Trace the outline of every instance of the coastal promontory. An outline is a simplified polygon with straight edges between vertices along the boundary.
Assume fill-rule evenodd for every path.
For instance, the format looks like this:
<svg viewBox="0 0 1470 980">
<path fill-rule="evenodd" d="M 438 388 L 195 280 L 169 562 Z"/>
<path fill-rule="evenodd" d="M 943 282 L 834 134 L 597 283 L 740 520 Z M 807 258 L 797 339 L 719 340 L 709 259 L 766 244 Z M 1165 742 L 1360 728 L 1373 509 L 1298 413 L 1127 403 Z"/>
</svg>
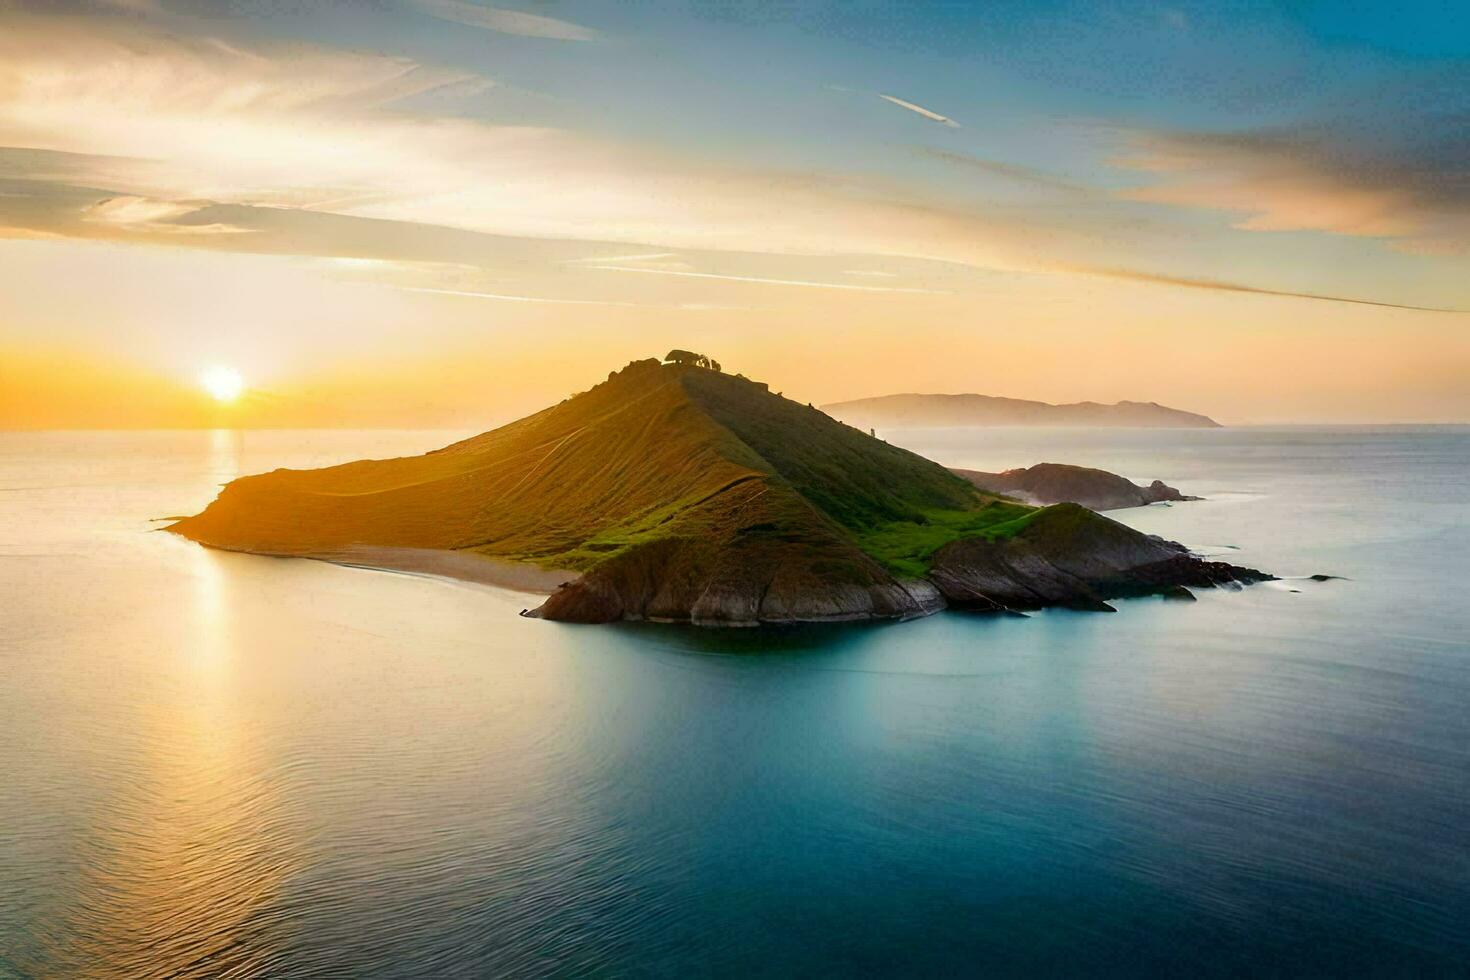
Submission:
<svg viewBox="0 0 1470 980">
<path fill-rule="evenodd" d="M 1203 559 L 1074 504 L 1040 508 L 997 496 L 931 461 L 769 391 L 766 385 L 722 372 L 712 359 L 677 350 L 666 360 L 634 361 L 596 386 L 517 422 L 420 456 L 355 462 L 316 470 L 280 470 L 235 480 L 202 512 L 169 528 L 210 547 L 425 571 L 551 592 L 533 615 L 578 623 L 644 619 L 719 625 L 914 618 L 943 608 L 1024 609 L 1053 605 L 1106 609 L 1106 599 L 1267 578 L 1263 573 Z"/>
</svg>

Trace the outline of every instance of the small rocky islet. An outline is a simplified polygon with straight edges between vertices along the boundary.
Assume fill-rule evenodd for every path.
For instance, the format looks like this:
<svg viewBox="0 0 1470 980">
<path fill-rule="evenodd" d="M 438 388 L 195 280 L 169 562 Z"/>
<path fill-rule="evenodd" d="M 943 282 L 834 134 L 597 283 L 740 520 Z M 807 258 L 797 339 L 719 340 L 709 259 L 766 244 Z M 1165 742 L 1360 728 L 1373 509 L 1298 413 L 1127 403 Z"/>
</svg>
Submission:
<svg viewBox="0 0 1470 980">
<path fill-rule="evenodd" d="M 1102 511 L 1142 506 L 1162 502 L 1196 501 L 1203 498 L 1186 495 L 1158 480 L 1142 486 L 1111 472 L 1082 466 L 1046 462 L 996 473 L 955 468 L 951 470 L 982 490 L 993 493 L 1010 495 L 1029 503 L 1042 506 L 1066 502 L 1078 503 L 1091 510 Z"/>
</svg>

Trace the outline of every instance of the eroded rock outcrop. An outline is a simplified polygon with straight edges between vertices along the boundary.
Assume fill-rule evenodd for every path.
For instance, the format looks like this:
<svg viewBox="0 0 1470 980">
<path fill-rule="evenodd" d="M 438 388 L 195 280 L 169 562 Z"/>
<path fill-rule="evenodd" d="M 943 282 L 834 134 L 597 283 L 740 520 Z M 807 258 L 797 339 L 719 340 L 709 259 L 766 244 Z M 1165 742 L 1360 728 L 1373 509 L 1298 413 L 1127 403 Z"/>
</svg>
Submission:
<svg viewBox="0 0 1470 980">
<path fill-rule="evenodd" d="M 915 618 L 945 608 L 937 587 L 924 580 L 901 581 L 870 559 L 842 548 L 747 540 L 714 552 L 696 540 L 666 540 L 635 549 L 603 564 L 555 592 L 531 615 L 562 621 L 590 623 L 631 619 L 734 626 L 783 623 Z"/>
<path fill-rule="evenodd" d="M 1137 531 L 1073 503 L 1048 507 L 1012 536 L 994 541 L 981 537 L 956 540 L 935 553 L 926 579 L 896 580 L 875 563 L 853 565 L 843 554 L 842 573 L 836 579 L 816 552 L 794 561 L 792 553 L 738 547 L 716 556 L 702 556 L 696 543 L 663 542 L 606 564 L 557 591 L 534 615 L 575 622 L 651 619 L 712 625 L 911 618 L 947 608 L 975 611 L 1026 611 L 1054 605 L 1111 612 L 1108 599 L 1153 595 L 1177 599 L 1194 598 L 1188 589 L 1249 584 L 1274 578 L 1259 570 L 1201 559 L 1180 544 Z"/>
<path fill-rule="evenodd" d="M 1232 583 L 1245 584 L 1272 579 L 1265 572 L 1197 558 L 1180 544 L 1147 535 L 1074 504 L 1060 504 L 1046 509 L 1017 534 L 1005 540 L 964 539 L 947 545 L 935 554 L 929 577 L 951 607 L 978 610 L 1024 610 L 1056 605 L 1105 610 L 1107 599 L 1156 594 L 1182 598 L 1180 588 L 1208 588 Z"/>
</svg>

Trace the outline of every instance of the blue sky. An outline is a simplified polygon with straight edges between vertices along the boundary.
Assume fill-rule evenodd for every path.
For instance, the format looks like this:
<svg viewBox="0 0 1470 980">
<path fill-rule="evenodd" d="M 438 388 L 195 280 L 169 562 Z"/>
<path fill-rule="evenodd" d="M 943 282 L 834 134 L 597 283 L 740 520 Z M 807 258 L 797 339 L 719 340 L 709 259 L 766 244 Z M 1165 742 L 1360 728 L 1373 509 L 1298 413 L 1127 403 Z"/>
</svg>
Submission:
<svg viewBox="0 0 1470 980">
<path fill-rule="evenodd" d="M 434 93 L 404 100 L 399 107 L 513 125 L 554 127 L 683 155 L 693 161 L 773 172 L 864 176 L 951 207 L 1024 212 L 1038 224 L 1051 222 L 1060 208 L 1093 235 L 1110 234 L 1115 224 L 1158 227 L 1158 236 L 1136 235 L 1126 245 L 1150 271 L 1186 276 L 1198 272 L 1174 248 L 1178 233 L 1227 240 L 1197 243 L 1206 256 L 1249 238 L 1235 262 L 1242 277 L 1266 276 L 1266 287 L 1332 293 L 1371 267 L 1380 285 L 1369 298 L 1433 305 L 1460 304 L 1456 268 L 1430 268 L 1386 254 L 1380 239 L 1315 243 L 1306 263 L 1296 232 L 1323 229 L 1290 227 L 1268 237 L 1229 232 L 1239 212 L 1204 207 L 1162 207 L 1039 195 L 1037 185 L 955 161 L 955 154 L 1069 181 L 1103 194 L 1151 182 L 1149 176 L 1116 164 L 1154 137 L 1187 139 L 1198 134 L 1280 134 L 1283 144 L 1255 154 L 1290 163 L 1294 135 L 1310 131 L 1327 158 L 1346 148 L 1365 158 L 1352 164 L 1373 178 L 1382 155 L 1409 171 L 1429 165 L 1428 189 L 1446 186 L 1464 209 L 1463 162 L 1470 28 L 1464 5 L 1430 3 L 1394 9 L 1361 3 L 1240 4 L 1064 3 L 530 4 L 518 9 L 587 30 L 589 41 L 534 37 L 467 26 L 422 3 L 245 3 L 161 4 L 166 28 L 262 43 L 308 41 L 321 46 L 381 53 L 495 80 L 495 87 L 467 98 Z M 960 124 L 950 129 L 876 97 L 885 93 L 944 114 Z M 1453 234 L 1464 244 L 1463 213 Z"/>
</svg>

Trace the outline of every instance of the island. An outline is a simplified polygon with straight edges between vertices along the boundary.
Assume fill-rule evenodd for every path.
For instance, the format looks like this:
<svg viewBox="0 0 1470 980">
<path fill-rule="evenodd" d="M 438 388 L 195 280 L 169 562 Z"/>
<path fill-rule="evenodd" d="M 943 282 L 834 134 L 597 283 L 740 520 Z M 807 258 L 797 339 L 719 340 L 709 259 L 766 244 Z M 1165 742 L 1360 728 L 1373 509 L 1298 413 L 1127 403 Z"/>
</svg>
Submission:
<svg viewBox="0 0 1470 980">
<path fill-rule="evenodd" d="M 1014 426 L 1219 428 L 1220 424 L 1209 417 L 1149 402 L 1121 401 L 1109 405 L 1088 401 L 1064 404 L 972 394 L 929 394 L 903 393 L 823 405 L 823 410 L 838 419 L 864 429 Z"/>
<path fill-rule="evenodd" d="M 688 352 L 675 350 L 668 358 L 634 361 L 594 387 L 522 420 L 420 456 L 355 462 L 314 470 L 278 470 L 231 481 L 203 512 L 170 525 L 169 530 L 214 548 L 414 570 L 551 592 L 530 616 L 579 623 L 650 620 L 726 626 L 919 617 L 946 608 L 1011 612 L 1057 605 L 1107 611 L 1107 599 L 1153 594 L 1179 596 L 1191 588 L 1270 579 L 1264 572 L 1199 558 L 1180 545 L 1138 532 L 1074 503 L 1035 507 L 989 493 L 932 461 L 883 441 Z"/>
<path fill-rule="evenodd" d="M 950 469 L 983 491 L 1011 496 L 1030 504 L 1041 505 L 1072 502 L 1096 511 L 1130 508 L 1160 502 L 1195 501 L 1203 498 L 1184 494 L 1156 479 L 1147 486 L 1141 486 L 1121 476 L 1104 470 L 1067 464 L 1041 463 L 1025 468 L 1018 468 L 995 473 L 955 468 Z"/>
</svg>

